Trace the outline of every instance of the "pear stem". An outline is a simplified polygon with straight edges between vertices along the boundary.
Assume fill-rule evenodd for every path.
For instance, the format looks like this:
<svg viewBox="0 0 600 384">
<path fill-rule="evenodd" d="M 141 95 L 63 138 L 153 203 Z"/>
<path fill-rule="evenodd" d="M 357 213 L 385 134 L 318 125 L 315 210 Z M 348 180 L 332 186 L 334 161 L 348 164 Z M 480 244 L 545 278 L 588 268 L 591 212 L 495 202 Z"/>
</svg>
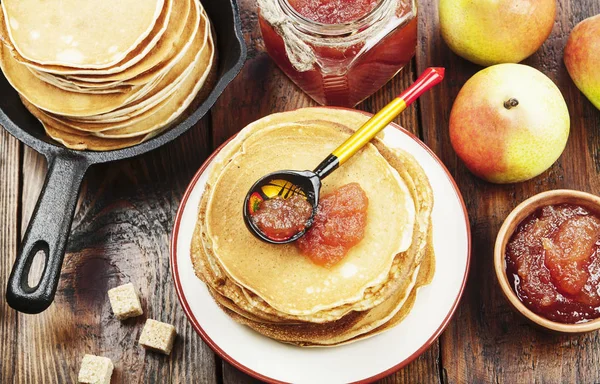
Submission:
<svg viewBox="0 0 600 384">
<path fill-rule="evenodd" d="M 519 105 L 519 101 L 518 100 L 514 98 L 510 98 L 510 99 L 504 102 L 504 107 L 509 110 L 514 107 L 518 106 Z"/>
</svg>

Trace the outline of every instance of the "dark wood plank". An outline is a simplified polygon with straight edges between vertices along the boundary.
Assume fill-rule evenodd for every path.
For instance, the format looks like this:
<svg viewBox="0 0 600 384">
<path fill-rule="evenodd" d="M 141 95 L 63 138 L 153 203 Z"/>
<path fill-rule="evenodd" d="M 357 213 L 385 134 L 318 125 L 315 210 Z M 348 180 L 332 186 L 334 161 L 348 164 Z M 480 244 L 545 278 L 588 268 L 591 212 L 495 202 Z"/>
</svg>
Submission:
<svg viewBox="0 0 600 384">
<path fill-rule="evenodd" d="M 36 316 L 17 315 L 18 321 L 20 333 L 11 340 L 17 351 L 14 361 L 15 382 L 75 382 L 81 359 L 86 352 L 110 357 L 116 365 L 112 383 L 149 382 L 184 382 L 217 383 L 214 354 L 201 340 L 187 320 L 177 300 L 169 266 L 169 238 L 178 204 L 189 181 L 210 151 L 208 117 L 180 139 L 154 152 L 138 158 L 92 167 L 82 187 L 78 210 L 75 216 L 55 303 L 46 311 Z M 146 317 L 174 324 L 179 334 L 170 357 L 145 352 L 137 342 Z M 132 281 L 140 292 L 145 313 L 140 317 L 121 322 L 113 318 L 106 293 L 109 288 Z M 22 209 L 24 229 L 43 181 L 45 162 L 33 152 L 26 151 L 24 155 Z"/>
<path fill-rule="evenodd" d="M 225 361 L 224 360 L 222 364 L 223 370 L 223 384 L 258 384 L 263 382 L 250 376 L 240 371 Z"/>
<path fill-rule="evenodd" d="M 19 173 L 20 165 L 19 142 L 5 131 L 0 129 L 0 278 L 3 290 L 16 256 L 19 236 L 19 218 L 18 214 L 19 204 Z M 3 299 L 0 305 L 0 354 L 4 363 L 0 363 L 0 378 L 7 378 L 14 377 L 16 369 L 15 365 L 8 362 L 16 358 L 18 352 L 14 341 L 18 332 L 17 314 L 7 304 Z"/>
<path fill-rule="evenodd" d="M 519 202 L 536 193 L 555 188 L 573 188 L 597 193 L 599 185 L 598 172 L 598 135 L 597 128 L 600 124 L 600 114 L 579 92 L 570 80 L 562 61 L 562 52 L 570 31 L 576 22 L 600 12 L 600 4 L 593 0 L 575 2 L 560 2 L 558 18 L 552 35 L 539 52 L 525 62 L 541 70 L 556 82 L 566 98 L 571 113 L 572 123 L 570 140 L 562 157 L 549 171 L 529 182 L 505 186 L 492 185 L 479 180 L 470 174 L 457 158 L 450 144 L 448 134 L 448 119 L 453 101 L 464 82 L 481 68 L 460 59 L 449 50 L 440 37 L 438 23 L 437 2 L 421 2 L 420 36 L 417 66 L 420 71 L 433 64 L 447 67 L 447 78 L 443 84 L 421 99 L 420 103 L 424 137 L 426 142 L 442 159 L 456 179 L 465 199 L 470 216 L 473 237 L 472 260 L 469 283 L 458 312 L 441 339 L 442 363 L 447 381 L 452 383 L 475 382 L 540 382 L 549 383 L 594 381 L 600 377 L 597 333 L 578 336 L 557 336 L 538 331 L 514 313 L 504 300 L 495 280 L 492 259 L 495 236 L 504 218 Z"/>
<path fill-rule="evenodd" d="M 248 59 L 240 74 L 228 87 L 212 109 L 213 145 L 217 147 L 248 124 L 271 113 L 278 112 L 316 105 L 314 101 L 307 96 L 288 80 L 266 53 L 258 24 L 256 4 L 254 0 L 238 0 L 243 26 L 244 37 L 248 47 Z"/>
<path fill-rule="evenodd" d="M 395 373 L 379 381 L 378 384 L 388 384 L 415 383 L 426 384 L 441 383 L 439 361 L 439 355 L 440 351 L 438 342 L 435 342 L 430 348 L 409 365 Z"/>
</svg>

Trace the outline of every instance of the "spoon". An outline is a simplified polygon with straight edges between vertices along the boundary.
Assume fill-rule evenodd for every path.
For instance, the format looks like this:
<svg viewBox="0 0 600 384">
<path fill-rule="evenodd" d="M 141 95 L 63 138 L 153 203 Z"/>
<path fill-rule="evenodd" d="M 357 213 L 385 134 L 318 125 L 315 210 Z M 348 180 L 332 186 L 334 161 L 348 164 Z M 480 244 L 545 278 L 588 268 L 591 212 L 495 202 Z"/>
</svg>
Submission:
<svg viewBox="0 0 600 384">
<path fill-rule="evenodd" d="M 255 236 L 264 241 L 273 244 L 283 244 L 295 241 L 304 235 L 311 226 L 318 207 L 321 184 L 322 180 L 344 163 L 372 139 L 396 117 L 425 92 L 442 81 L 444 77 L 445 68 L 427 68 L 413 84 L 371 118 L 312 171 L 283 170 L 268 174 L 259 179 L 250 189 L 244 201 L 243 216 L 247 227 Z M 290 236 L 283 238 L 275 238 L 264 233 L 251 217 L 257 208 L 257 203 L 278 197 L 286 199 L 294 195 L 301 195 L 312 207 L 312 212 L 303 229 Z"/>
</svg>

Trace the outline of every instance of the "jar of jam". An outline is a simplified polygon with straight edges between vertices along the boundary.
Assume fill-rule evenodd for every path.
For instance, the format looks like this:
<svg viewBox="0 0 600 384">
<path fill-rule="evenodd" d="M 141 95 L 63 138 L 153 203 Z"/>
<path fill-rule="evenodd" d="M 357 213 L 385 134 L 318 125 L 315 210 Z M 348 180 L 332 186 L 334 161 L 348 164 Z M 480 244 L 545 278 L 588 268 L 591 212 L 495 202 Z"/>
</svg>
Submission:
<svg viewBox="0 0 600 384">
<path fill-rule="evenodd" d="M 417 9 L 416 0 L 257 0 L 259 8 L 259 22 L 267 51 L 280 68 L 305 92 L 322 105 L 353 107 L 379 89 L 401 70 L 415 54 L 417 38 Z"/>
</svg>

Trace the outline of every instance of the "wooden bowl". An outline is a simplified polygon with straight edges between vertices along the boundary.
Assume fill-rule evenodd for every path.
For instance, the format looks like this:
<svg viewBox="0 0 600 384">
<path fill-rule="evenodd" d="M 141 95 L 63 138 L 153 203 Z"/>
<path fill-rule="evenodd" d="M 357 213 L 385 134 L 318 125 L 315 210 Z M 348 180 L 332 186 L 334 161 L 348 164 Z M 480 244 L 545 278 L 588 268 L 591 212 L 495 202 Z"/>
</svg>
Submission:
<svg viewBox="0 0 600 384">
<path fill-rule="evenodd" d="M 520 301 L 510 284 L 506 273 L 505 250 L 508 242 L 519 224 L 528 216 L 539 208 L 546 206 L 567 203 L 581 206 L 600 214 L 600 197 L 588 193 L 571 190 L 554 190 L 538 194 L 524 201 L 511 212 L 505 220 L 497 236 L 494 252 L 494 263 L 497 279 L 505 296 L 515 309 L 529 320 L 547 330 L 565 333 L 579 333 L 592 331 L 600 329 L 600 318 L 585 323 L 575 324 L 566 324 L 549 320 L 531 311 Z"/>
</svg>

